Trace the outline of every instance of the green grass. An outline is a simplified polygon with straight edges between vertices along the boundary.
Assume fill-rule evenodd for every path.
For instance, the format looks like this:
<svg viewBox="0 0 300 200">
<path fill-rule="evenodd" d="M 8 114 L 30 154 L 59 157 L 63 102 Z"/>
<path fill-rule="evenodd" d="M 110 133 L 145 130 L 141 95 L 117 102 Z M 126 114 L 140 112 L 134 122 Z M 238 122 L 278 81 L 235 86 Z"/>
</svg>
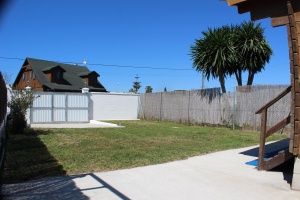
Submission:
<svg viewBox="0 0 300 200">
<path fill-rule="evenodd" d="M 79 129 L 38 129 L 32 130 L 28 135 L 9 135 L 8 149 L 4 171 L 4 183 L 8 183 L 50 176 L 96 172 L 136 167 L 167 162 L 184 159 L 193 156 L 200 155 L 212 152 L 255 145 L 259 144 L 259 133 L 235 131 L 225 128 L 218 128 L 194 126 L 190 126 L 174 123 L 151 121 L 121 121 L 125 128 Z M 283 139 L 287 137 L 283 135 L 272 135 L 267 141 Z"/>
</svg>

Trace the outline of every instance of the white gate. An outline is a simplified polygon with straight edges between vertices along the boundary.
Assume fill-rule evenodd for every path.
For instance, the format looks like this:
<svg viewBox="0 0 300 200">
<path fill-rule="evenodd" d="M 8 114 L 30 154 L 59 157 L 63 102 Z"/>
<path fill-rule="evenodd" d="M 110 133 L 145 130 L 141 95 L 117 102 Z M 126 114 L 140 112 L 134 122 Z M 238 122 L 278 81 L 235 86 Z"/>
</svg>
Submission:
<svg viewBox="0 0 300 200">
<path fill-rule="evenodd" d="M 85 122 L 89 122 L 89 104 L 90 98 L 89 94 L 78 93 L 44 92 L 38 92 L 34 94 L 39 97 L 34 100 L 32 108 L 30 110 L 30 123 L 70 123 Z"/>
</svg>

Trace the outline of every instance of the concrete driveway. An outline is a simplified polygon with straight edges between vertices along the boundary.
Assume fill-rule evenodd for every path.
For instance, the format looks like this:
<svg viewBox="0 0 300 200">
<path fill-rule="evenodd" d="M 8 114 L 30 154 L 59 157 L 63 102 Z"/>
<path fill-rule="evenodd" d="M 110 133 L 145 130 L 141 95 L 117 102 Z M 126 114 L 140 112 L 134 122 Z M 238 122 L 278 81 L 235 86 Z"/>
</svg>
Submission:
<svg viewBox="0 0 300 200">
<path fill-rule="evenodd" d="M 254 166 L 244 164 L 256 158 L 258 150 L 257 146 L 213 153 L 201 156 L 192 157 L 186 160 L 176 161 L 168 163 L 142 167 L 107 172 L 95 173 L 61 177 L 57 177 L 35 180 L 17 184 L 11 184 L 3 185 L 2 191 L 3 199 L 101 199 L 109 200 L 120 199 L 139 199 L 143 200 L 152 199 L 179 199 L 240 200 L 264 200 L 268 199 L 277 200 L 300 200 L 300 192 L 291 190 L 290 185 L 292 177 L 292 170 L 257 171 Z M 267 149 L 267 151 L 272 151 L 272 148 Z"/>
</svg>

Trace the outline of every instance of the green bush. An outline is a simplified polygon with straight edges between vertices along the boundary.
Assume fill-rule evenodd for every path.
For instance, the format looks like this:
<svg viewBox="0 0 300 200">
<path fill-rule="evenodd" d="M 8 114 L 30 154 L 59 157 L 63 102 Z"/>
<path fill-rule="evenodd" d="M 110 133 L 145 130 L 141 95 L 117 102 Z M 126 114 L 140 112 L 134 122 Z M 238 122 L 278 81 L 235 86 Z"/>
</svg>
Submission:
<svg viewBox="0 0 300 200">
<path fill-rule="evenodd" d="M 30 108 L 33 102 L 38 96 L 35 96 L 31 90 L 25 90 L 27 91 L 21 90 L 13 90 L 11 94 L 11 100 L 12 101 L 8 102 L 8 106 L 10 109 L 9 119 L 8 128 L 8 133 L 13 134 L 24 134 L 24 130 L 27 126 L 26 117 L 26 112 L 28 108 Z"/>
</svg>

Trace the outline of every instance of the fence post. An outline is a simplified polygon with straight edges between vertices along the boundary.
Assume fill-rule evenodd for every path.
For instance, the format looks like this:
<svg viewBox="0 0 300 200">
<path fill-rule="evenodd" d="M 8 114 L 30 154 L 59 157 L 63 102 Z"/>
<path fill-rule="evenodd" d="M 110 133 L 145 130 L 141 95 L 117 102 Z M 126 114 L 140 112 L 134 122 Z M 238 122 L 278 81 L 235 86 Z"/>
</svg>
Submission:
<svg viewBox="0 0 300 200">
<path fill-rule="evenodd" d="M 233 108 L 233 116 L 232 121 L 233 119 L 232 123 L 233 127 L 232 126 L 233 130 L 235 130 L 235 126 L 236 112 L 236 89 L 234 86 L 234 96 L 233 105 L 234 103 Z"/>
<path fill-rule="evenodd" d="M 162 92 L 161 92 L 160 105 L 160 122 L 162 119 Z"/>
<path fill-rule="evenodd" d="M 187 92 L 189 92 L 188 95 L 189 93 L 188 100 L 188 125 L 190 125 L 190 91 Z"/>
<path fill-rule="evenodd" d="M 261 123 L 260 140 L 259 150 L 258 161 L 258 170 L 263 170 L 264 166 L 264 162 L 265 148 L 266 131 L 267 117 L 267 108 L 266 108 L 262 111 L 261 116 Z"/>
<path fill-rule="evenodd" d="M 52 91 L 51 96 L 51 123 L 55 122 L 54 121 L 54 105 L 55 107 L 54 102 L 54 94 Z"/>
</svg>

